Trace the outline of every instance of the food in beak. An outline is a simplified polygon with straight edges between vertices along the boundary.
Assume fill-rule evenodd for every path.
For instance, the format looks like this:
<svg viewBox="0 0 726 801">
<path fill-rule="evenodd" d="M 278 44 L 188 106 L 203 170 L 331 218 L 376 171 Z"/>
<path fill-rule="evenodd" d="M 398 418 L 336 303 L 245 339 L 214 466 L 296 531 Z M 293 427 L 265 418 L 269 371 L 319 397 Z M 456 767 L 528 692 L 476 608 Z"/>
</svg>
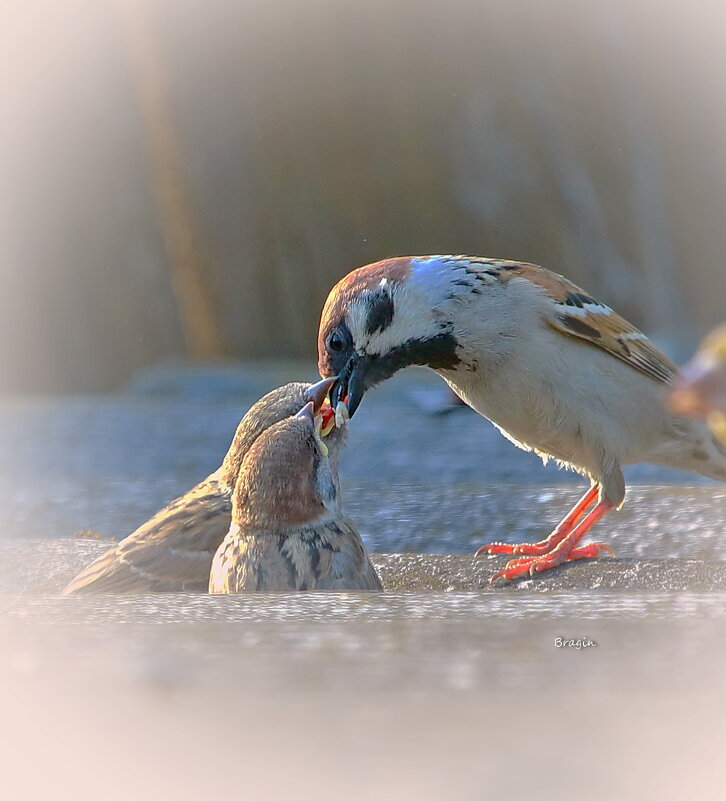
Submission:
<svg viewBox="0 0 726 801">
<path fill-rule="evenodd" d="M 324 456 L 329 456 L 329 450 L 326 443 L 322 439 L 316 432 L 316 436 L 318 444 Z"/>
<path fill-rule="evenodd" d="M 330 403 L 326 400 L 321 407 L 319 412 L 316 417 L 317 429 L 321 437 L 324 437 L 328 435 L 336 425 L 336 416 Z"/>
<path fill-rule="evenodd" d="M 346 425 L 350 418 L 347 403 L 341 400 L 337 404 L 335 410 L 335 424 L 339 429 Z"/>
<path fill-rule="evenodd" d="M 325 404 L 315 416 L 314 421 L 315 438 L 320 448 L 326 457 L 330 451 L 323 439 L 334 427 L 334 418 L 332 415 L 332 410 L 327 403 L 328 412 L 326 416 L 326 406 Z"/>
<path fill-rule="evenodd" d="M 315 427 L 317 436 L 323 446 L 322 439 L 330 434 L 334 428 L 341 428 L 345 426 L 350 418 L 349 416 L 347 403 L 348 399 L 347 394 L 343 400 L 337 400 L 333 409 L 332 398 L 325 397 L 316 411 L 315 416 Z M 326 379 L 329 383 L 327 388 L 330 389 L 330 385 L 338 379 Z"/>
</svg>

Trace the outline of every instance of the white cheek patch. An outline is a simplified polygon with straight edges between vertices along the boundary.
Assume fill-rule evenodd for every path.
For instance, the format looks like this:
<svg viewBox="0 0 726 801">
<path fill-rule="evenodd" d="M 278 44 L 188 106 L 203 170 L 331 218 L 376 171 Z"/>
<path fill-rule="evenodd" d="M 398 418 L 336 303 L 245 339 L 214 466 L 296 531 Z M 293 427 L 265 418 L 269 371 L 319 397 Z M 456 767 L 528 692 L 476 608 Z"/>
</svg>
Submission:
<svg viewBox="0 0 726 801">
<path fill-rule="evenodd" d="M 350 303 L 347 314 L 346 321 L 352 337 L 354 345 L 357 350 L 364 350 L 368 342 L 369 336 L 366 332 L 367 320 L 369 308 L 368 304 L 361 298 L 357 298 Z"/>
<path fill-rule="evenodd" d="M 431 302 L 425 293 L 415 291 L 409 286 L 388 286 L 394 306 L 393 318 L 388 326 L 381 331 L 370 334 L 367 330 L 370 307 L 363 297 L 352 302 L 349 307 L 347 322 L 356 350 L 375 356 L 381 356 L 411 339 L 425 339 L 436 335 L 438 328 Z"/>
</svg>

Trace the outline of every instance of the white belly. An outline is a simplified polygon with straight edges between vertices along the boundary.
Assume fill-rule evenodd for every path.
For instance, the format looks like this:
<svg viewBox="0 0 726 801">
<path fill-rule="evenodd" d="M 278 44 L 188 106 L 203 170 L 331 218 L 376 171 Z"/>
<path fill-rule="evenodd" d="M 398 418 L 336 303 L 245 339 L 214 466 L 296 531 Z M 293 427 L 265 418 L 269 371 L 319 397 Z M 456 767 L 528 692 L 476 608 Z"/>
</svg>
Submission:
<svg viewBox="0 0 726 801">
<path fill-rule="evenodd" d="M 520 446 L 568 464 L 582 472 L 597 475 L 614 463 L 621 464 L 645 460 L 667 433 L 670 416 L 663 405 L 664 387 L 594 346 L 565 337 L 554 331 L 540 329 L 538 340 L 514 352 L 501 365 L 488 369 L 485 358 L 481 360 L 479 368 L 473 371 L 450 371 L 440 373 L 457 393 L 478 412 L 493 422 L 507 437 Z"/>
</svg>

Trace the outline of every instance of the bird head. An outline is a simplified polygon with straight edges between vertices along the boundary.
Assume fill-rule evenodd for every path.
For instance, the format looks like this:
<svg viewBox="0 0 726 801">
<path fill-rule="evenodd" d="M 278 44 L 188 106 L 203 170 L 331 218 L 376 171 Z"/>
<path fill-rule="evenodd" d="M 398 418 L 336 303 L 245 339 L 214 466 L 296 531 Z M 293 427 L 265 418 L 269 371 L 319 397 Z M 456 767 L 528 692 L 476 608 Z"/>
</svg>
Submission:
<svg viewBox="0 0 726 801">
<path fill-rule="evenodd" d="M 220 479 L 230 487 L 234 486 L 243 458 L 261 434 L 275 424 L 294 415 L 306 404 L 312 402 L 315 421 L 329 451 L 331 460 L 336 473 L 340 454 L 346 438 L 346 427 L 338 414 L 336 425 L 336 417 L 327 396 L 335 382 L 335 378 L 326 378 L 314 384 L 299 382 L 290 383 L 277 388 L 266 394 L 249 409 L 238 426 L 232 443 L 222 465 Z"/>
<path fill-rule="evenodd" d="M 233 521 L 238 525 L 273 531 L 305 524 L 318 518 L 328 510 L 336 510 L 338 505 L 337 481 L 328 458 L 328 450 L 321 437 L 314 404 L 311 400 L 293 416 L 278 422 L 260 434 L 243 458 L 233 496 Z"/>
<path fill-rule="evenodd" d="M 448 370 L 458 365 L 457 345 L 452 323 L 444 308 L 450 279 L 443 270 L 437 270 L 434 261 L 437 257 L 402 257 L 382 261 L 356 269 L 339 281 L 329 294 L 322 312 L 318 341 L 318 365 L 321 376 L 338 378 L 338 382 L 331 394 L 334 407 L 340 401 L 346 402 L 350 416 L 354 414 L 367 390 L 406 366 L 419 365 Z"/>
</svg>

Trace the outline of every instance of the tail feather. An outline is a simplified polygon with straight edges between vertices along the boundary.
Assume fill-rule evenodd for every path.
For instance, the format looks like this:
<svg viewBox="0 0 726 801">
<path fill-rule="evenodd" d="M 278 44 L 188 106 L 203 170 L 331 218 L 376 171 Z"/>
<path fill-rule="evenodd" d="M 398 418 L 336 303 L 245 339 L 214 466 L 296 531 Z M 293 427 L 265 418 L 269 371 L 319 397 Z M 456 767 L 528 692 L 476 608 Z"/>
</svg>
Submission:
<svg viewBox="0 0 726 801">
<path fill-rule="evenodd" d="M 125 583 L 126 572 L 124 563 L 120 560 L 118 546 L 114 546 L 100 556 L 78 574 L 63 590 L 64 595 L 88 592 L 107 592 L 112 593 L 119 590 L 119 585 Z"/>
</svg>

